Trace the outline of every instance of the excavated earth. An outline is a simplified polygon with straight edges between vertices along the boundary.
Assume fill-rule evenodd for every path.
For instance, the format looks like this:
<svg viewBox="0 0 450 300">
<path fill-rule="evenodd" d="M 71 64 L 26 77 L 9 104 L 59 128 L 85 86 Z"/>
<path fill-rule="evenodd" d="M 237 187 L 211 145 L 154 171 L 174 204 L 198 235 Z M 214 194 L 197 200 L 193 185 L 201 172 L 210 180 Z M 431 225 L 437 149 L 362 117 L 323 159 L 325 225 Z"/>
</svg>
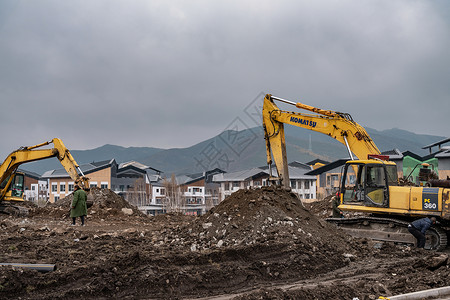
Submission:
<svg viewBox="0 0 450 300">
<path fill-rule="evenodd" d="M 93 189 L 89 194 L 90 206 L 85 226 L 69 226 L 70 196 L 54 204 L 40 208 L 28 204 L 30 214 L 25 218 L 0 215 L 0 262 L 55 264 L 57 269 L 53 272 L 41 273 L 35 270 L 6 266 L 0 267 L 0 299 L 197 299 L 369 299 L 446 286 L 450 273 L 447 253 L 413 249 L 409 247 L 352 238 L 324 220 L 330 213 L 330 199 L 310 204 L 306 208 L 293 193 L 273 187 L 254 190 L 239 190 L 200 218 L 173 213 L 150 218 L 144 215 L 110 190 Z"/>
</svg>

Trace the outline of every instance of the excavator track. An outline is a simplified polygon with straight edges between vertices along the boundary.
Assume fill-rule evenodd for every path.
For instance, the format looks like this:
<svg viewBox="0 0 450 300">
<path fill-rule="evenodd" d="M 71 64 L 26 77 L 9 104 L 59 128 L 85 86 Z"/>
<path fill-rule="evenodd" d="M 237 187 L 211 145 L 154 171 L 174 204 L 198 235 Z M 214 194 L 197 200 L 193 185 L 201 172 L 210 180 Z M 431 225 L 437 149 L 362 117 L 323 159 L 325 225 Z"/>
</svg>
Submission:
<svg viewBox="0 0 450 300">
<path fill-rule="evenodd" d="M 346 218 L 328 218 L 326 221 L 334 224 L 341 228 L 354 237 L 367 238 L 375 240 L 392 242 L 402 244 L 415 244 L 416 240 L 409 232 L 407 228 L 409 222 L 401 220 L 389 218 L 384 218 L 361 216 L 362 217 Z M 427 239 L 425 249 L 427 249 L 439 251 L 445 249 L 447 245 L 447 235 L 445 231 L 438 226 L 433 226 L 427 231 L 426 236 Z"/>
</svg>

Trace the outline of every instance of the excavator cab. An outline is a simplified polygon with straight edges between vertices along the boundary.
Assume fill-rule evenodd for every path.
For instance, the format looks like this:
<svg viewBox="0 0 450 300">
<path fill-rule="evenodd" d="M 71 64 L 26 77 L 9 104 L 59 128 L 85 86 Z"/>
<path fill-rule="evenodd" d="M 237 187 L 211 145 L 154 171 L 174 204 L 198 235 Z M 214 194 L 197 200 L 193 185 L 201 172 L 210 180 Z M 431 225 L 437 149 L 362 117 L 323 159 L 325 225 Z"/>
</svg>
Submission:
<svg viewBox="0 0 450 300">
<path fill-rule="evenodd" d="M 5 195 L 4 200 L 9 201 L 23 201 L 24 193 L 24 174 L 19 172 L 17 172 L 12 174 L 13 178 L 10 185 L 8 190 Z M 0 189 L 4 189 L 5 187 L 8 183 L 10 179 L 10 175 L 0 184 Z"/>
<path fill-rule="evenodd" d="M 344 168 L 344 172 L 342 178 L 342 185 L 341 189 L 342 201 L 343 204 L 379 207 L 389 207 L 389 185 L 397 185 L 397 177 L 396 166 L 390 163 L 382 162 L 375 160 L 368 160 L 366 161 L 351 161 L 347 162 Z"/>
</svg>

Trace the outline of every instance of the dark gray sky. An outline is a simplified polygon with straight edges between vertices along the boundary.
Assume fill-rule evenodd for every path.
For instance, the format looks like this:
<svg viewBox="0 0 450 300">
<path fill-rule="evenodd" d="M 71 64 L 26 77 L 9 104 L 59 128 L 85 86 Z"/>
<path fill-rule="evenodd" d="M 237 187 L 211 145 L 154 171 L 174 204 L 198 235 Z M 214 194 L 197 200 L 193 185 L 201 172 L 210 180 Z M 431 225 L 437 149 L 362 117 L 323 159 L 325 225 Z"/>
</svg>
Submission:
<svg viewBox="0 0 450 300">
<path fill-rule="evenodd" d="M 262 92 L 322 108 L 351 113 L 354 119 L 361 125 L 379 130 L 398 128 L 425 134 L 448 136 L 450 104 L 450 4 L 446 1 L 363 1 L 195 1 L 107 0 L 89 1 L 1 0 L 0 5 L 0 85 L 2 142 L 0 148 L 1 159 L 19 146 L 36 144 L 57 137 L 61 138 L 69 149 L 90 149 L 109 143 L 123 146 L 186 147 L 218 134 L 223 130 L 239 123 L 241 127 L 258 125 L 247 113 L 262 103 Z"/>
</svg>

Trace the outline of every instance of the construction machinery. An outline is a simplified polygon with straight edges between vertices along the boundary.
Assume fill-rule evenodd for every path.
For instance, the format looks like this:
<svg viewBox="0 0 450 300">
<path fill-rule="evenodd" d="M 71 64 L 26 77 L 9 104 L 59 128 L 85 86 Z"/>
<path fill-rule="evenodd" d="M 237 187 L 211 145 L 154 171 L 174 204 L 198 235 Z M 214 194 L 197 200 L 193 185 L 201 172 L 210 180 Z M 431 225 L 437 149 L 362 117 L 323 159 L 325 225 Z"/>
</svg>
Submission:
<svg viewBox="0 0 450 300">
<path fill-rule="evenodd" d="M 18 210 L 20 214 L 24 213 L 23 208 L 13 205 L 23 201 L 24 191 L 24 174 L 17 171 L 21 164 L 54 157 L 58 159 L 69 175 L 73 179 L 75 184 L 85 189 L 89 189 L 89 179 L 85 176 L 69 151 L 60 139 L 54 137 L 54 139 L 37 145 L 26 147 L 22 147 L 8 155 L 8 156 L 0 166 L 0 212 L 14 213 L 14 210 Z M 52 144 L 54 148 L 48 149 L 37 149 Z"/>
<path fill-rule="evenodd" d="M 284 124 L 296 126 L 325 134 L 339 141 L 347 148 L 350 158 L 346 163 L 342 170 L 339 190 L 340 202 L 339 208 L 344 211 L 354 212 L 356 216 L 342 219 L 331 218 L 327 220 L 336 224 L 355 236 L 368 237 L 377 240 L 401 243 L 414 243 L 415 240 L 407 230 L 407 225 L 414 219 L 429 216 L 435 216 L 438 220 L 438 224 L 430 228 L 427 232 L 427 241 L 426 248 L 441 250 L 447 246 L 447 233 L 450 229 L 450 186 L 432 180 L 422 186 L 399 186 L 396 163 L 389 161 L 387 156 L 382 155 L 364 128 L 354 121 L 348 113 L 342 113 L 329 110 L 324 110 L 272 96 L 268 93 L 265 97 L 262 111 L 267 153 L 267 160 L 272 180 L 276 180 L 285 187 L 290 187 L 284 130 Z M 276 100 L 316 114 L 280 110 L 275 103 Z M 272 177 L 272 156 L 277 170 L 277 177 Z"/>
</svg>

